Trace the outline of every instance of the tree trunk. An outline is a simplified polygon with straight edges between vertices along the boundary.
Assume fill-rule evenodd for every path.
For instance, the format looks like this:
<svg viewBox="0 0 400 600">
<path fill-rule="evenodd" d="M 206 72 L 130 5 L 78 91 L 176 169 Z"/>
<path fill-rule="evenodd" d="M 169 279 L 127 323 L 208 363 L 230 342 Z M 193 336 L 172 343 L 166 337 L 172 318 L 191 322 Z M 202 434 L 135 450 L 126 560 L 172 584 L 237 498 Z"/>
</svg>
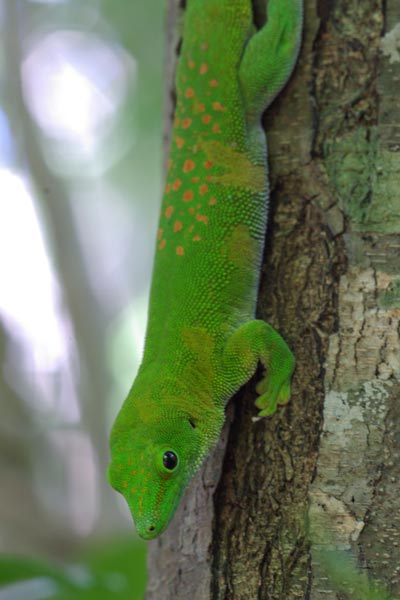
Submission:
<svg viewBox="0 0 400 600">
<path fill-rule="evenodd" d="M 399 92 L 400 54 L 396 49 L 396 34 L 400 29 L 400 6 L 398 0 L 306 0 L 304 38 L 300 60 L 290 84 L 266 114 L 271 175 L 271 212 L 257 315 L 278 328 L 293 350 L 297 360 L 291 402 L 273 416 L 254 423 L 254 380 L 232 402 L 233 424 L 225 429 L 220 445 L 193 482 L 171 526 L 161 538 L 150 543 L 148 600 L 318 599 L 377 598 L 400 596 L 400 409 L 398 404 L 400 363 L 400 111 Z M 391 594 L 372 596 L 371 583 L 385 587 Z M 178 1 L 169 0 L 175 11 Z"/>
</svg>

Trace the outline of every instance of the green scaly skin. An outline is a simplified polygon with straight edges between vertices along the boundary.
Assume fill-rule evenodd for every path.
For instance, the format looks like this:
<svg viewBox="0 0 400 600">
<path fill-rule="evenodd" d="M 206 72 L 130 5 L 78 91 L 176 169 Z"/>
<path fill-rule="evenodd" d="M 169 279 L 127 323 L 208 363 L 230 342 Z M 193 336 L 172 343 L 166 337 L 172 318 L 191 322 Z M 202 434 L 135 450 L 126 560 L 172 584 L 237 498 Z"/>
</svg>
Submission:
<svg viewBox="0 0 400 600">
<path fill-rule="evenodd" d="M 295 64 L 300 43 L 302 20 L 302 0 L 269 0 L 267 24 L 257 33 L 254 28 L 251 0 L 188 0 L 176 83 L 177 101 L 167 180 L 161 211 L 153 275 L 145 350 L 139 373 L 115 422 L 111 437 L 112 461 L 108 472 L 111 485 L 125 496 L 140 536 L 146 539 L 156 537 L 168 526 L 189 480 L 216 442 L 224 421 L 224 408 L 231 397 L 253 374 L 260 360 L 267 373 L 257 387 L 259 416 L 269 415 L 289 400 L 294 358 L 279 334 L 266 323 L 254 318 L 267 218 L 268 194 L 266 144 L 260 121 L 263 112 L 285 84 Z M 172 463 L 164 458 L 167 451 L 174 453 Z"/>
</svg>

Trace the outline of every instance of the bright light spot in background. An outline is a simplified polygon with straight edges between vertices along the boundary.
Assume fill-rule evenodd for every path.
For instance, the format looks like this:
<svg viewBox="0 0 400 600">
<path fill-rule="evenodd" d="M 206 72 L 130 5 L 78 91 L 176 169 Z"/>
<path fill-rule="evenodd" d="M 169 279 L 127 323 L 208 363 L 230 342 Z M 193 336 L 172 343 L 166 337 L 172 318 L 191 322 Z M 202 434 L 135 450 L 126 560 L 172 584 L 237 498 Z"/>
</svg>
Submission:
<svg viewBox="0 0 400 600">
<path fill-rule="evenodd" d="M 93 140 L 93 134 L 99 126 L 100 122 L 110 118 L 114 112 L 114 106 L 108 97 L 99 93 L 84 76 L 69 64 L 65 63 L 59 66 L 58 72 L 54 73 L 51 84 L 50 95 L 48 102 L 42 100 L 40 105 L 34 106 L 35 114 L 42 127 L 54 135 L 76 138 L 80 136 L 89 143 Z M 33 103 L 38 99 L 34 91 L 32 98 Z"/>
<path fill-rule="evenodd" d="M 22 65 L 22 76 L 25 99 L 32 116 L 48 137 L 68 142 L 74 142 L 78 151 L 83 149 L 88 154 L 92 153 L 104 130 L 109 129 L 118 110 L 126 98 L 128 85 L 132 85 L 136 71 L 136 64 L 133 58 L 117 46 L 111 46 L 94 35 L 77 31 L 56 31 L 38 40 L 32 47 Z"/>
<path fill-rule="evenodd" d="M 29 360 L 26 367 L 35 372 L 55 372 L 66 367 L 68 360 L 67 336 L 60 323 L 60 316 L 57 312 L 58 289 L 47 256 L 32 198 L 22 177 L 7 169 L 0 169 L 0 310 L 5 323 L 12 331 L 14 336 L 20 339 L 29 350 Z M 63 402 L 63 416 L 75 420 L 79 414 L 76 401 L 70 389 L 68 402 Z M 60 397 L 51 398 L 41 393 L 41 400 L 60 411 Z"/>
<path fill-rule="evenodd" d="M 64 357 L 63 344 L 57 324 L 52 297 L 54 293 L 55 284 L 50 269 L 33 204 L 32 199 L 22 178 L 8 170 L 0 170 L 0 214 L 0 311 L 33 341 L 36 341 L 34 359 L 38 369 L 56 369 Z"/>
</svg>

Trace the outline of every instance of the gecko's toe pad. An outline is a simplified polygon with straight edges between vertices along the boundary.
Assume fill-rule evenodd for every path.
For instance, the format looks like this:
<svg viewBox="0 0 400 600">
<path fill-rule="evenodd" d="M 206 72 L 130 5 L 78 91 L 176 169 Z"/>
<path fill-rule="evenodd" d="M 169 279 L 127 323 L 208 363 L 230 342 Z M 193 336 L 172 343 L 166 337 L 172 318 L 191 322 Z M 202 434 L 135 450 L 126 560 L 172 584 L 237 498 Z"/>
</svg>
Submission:
<svg viewBox="0 0 400 600">
<path fill-rule="evenodd" d="M 282 384 L 281 380 L 278 381 L 266 375 L 258 384 L 256 388 L 257 393 L 260 394 L 255 403 L 260 410 L 258 416 L 262 417 L 271 415 L 276 412 L 277 406 L 285 404 L 289 401 L 291 392 L 290 389 L 290 379 L 286 379 Z"/>
</svg>

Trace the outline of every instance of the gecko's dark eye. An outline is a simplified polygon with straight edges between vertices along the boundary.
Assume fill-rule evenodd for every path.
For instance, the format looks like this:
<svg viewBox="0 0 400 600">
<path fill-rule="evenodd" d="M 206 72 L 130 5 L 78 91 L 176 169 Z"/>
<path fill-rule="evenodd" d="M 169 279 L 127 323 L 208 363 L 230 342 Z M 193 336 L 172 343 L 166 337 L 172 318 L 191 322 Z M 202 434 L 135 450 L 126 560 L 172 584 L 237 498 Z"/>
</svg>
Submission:
<svg viewBox="0 0 400 600">
<path fill-rule="evenodd" d="M 176 467 L 178 463 L 178 456 L 172 451 L 166 451 L 163 455 L 163 464 L 165 468 L 169 471 L 173 471 Z"/>
</svg>

